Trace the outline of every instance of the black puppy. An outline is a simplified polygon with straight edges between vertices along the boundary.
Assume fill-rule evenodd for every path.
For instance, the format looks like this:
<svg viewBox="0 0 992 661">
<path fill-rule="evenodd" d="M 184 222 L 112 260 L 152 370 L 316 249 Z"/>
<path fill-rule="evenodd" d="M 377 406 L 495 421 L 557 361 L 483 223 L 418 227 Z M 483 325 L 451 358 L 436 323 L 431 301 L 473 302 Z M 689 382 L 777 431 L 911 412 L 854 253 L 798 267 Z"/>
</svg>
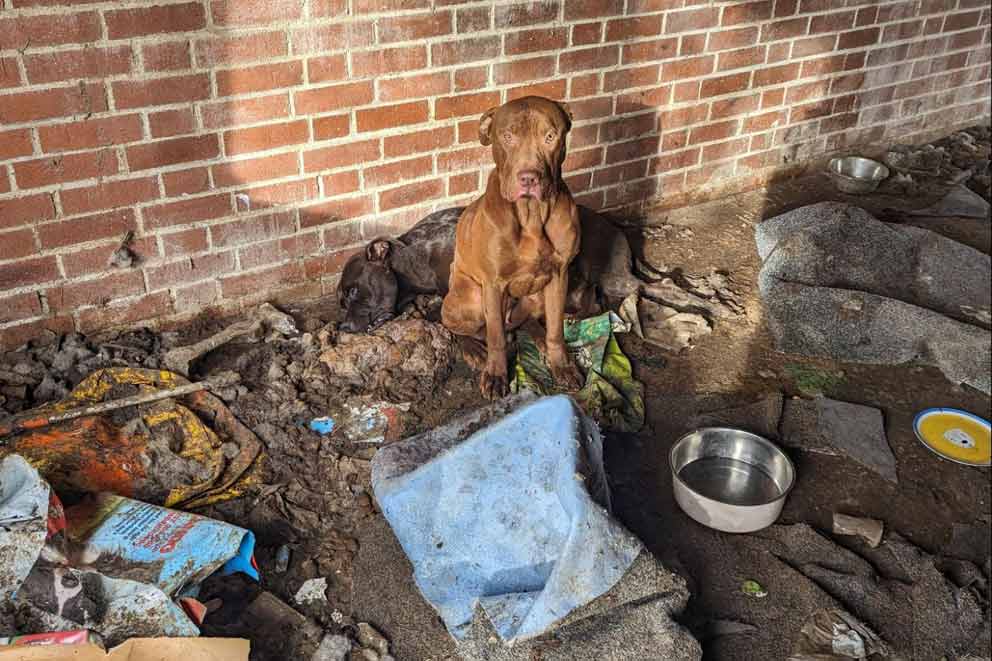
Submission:
<svg viewBox="0 0 992 661">
<path fill-rule="evenodd" d="M 375 329 L 393 317 L 418 294 L 446 294 L 455 244 L 455 229 L 463 207 L 447 209 L 430 214 L 397 239 L 379 238 L 351 257 L 346 264 L 338 285 L 338 294 L 344 318 L 338 328 L 345 332 L 367 332 Z M 566 312 L 585 317 L 598 311 L 597 292 L 615 301 L 634 291 L 642 283 L 634 276 L 633 267 L 654 269 L 639 260 L 635 262 L 626 236 L 611 221 L 589 209 L 580 206 L 581 237 L 580 251 L 570 268 L 568 297 L 566 301 Z"/>
<path fill-rule="evenodd" d="M 407 232 L 396 239 L 377 238 L 349 259 L 344 268 L 338 286 L 338 297 L 345 316 L 339 327 L 344 332 L 364 332 L 373 330 L 387 321 L 419 294 L 443 294 L 447 293 L 450 268 L 454 255 L 455 229 L 463 208 L 459 207 L 434 212 L 421 220 Z"/>
</svg>

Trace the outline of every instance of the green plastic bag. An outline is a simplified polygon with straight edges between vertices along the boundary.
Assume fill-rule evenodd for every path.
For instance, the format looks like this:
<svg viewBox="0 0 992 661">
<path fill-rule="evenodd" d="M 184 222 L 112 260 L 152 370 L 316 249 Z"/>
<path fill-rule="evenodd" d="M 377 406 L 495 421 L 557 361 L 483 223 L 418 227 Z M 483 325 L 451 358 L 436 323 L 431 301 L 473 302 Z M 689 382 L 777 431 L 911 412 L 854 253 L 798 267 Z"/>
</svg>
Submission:
<svg viewBox="0 0 992 661">
<path fill-rule="evenodd" d="M 643 384 L 633 378 L 631 364 L 620 348 L 614 336 L 614 332 L 627 332 L 630 326 L 611 311 L 598 316 L 580 320 L 565 320 L 564 336 L 568 350 L 579 368 L 586 373 L 586 381 L 582 389 L 573 396 L 584 412 L 598 421 L 604 428 L 626 432 L 639 432 L 644 422 Z M 517 331 L 517 350 L 511 387 L 512 392 L 528 389 L 542 395 L 557 394 L 563 392 L 554 382 L 545 359 L 530 336 L 526 331 Z"/>
</svg>

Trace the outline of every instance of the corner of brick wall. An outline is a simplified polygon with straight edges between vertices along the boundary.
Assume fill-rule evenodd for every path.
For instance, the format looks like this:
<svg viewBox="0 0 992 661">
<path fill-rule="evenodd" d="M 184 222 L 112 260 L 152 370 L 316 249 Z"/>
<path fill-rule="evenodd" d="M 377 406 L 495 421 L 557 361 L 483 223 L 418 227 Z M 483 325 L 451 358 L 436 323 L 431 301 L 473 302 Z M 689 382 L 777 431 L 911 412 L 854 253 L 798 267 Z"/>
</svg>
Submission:
<svg viewBox="0 0 992 661">
<path fill-rule="evenodd" d="M 541 0 L 530 2 L 435 0 L 163 0 L 157 4 L 62 0 L 0 0 L 0 346 L 14 346 L 46 329 L 63 332 L 186 315 L 212 307 L 228 311 L 267 298 L 306 298 L 328 293 L 343 262 L 364 239 L 401 231 L 429 210 L 464 203 L 478 193 L 488 170 L 488 153 L 477 142 L 477 116 L 491 106 L 531 92 L 567 101 L 576 117 L 566 166 L 569 183 L 582 203 L 601 209 L 631 208 L 729 187 L 755 185 L 797 163 L 859 145 L 946 130 L 989 119 L 990 43 L 988 3 L 977 0 Z M 125 271 L 108 268 L 108 258 L 128 230 L 141 264 Z"/>
</svg>

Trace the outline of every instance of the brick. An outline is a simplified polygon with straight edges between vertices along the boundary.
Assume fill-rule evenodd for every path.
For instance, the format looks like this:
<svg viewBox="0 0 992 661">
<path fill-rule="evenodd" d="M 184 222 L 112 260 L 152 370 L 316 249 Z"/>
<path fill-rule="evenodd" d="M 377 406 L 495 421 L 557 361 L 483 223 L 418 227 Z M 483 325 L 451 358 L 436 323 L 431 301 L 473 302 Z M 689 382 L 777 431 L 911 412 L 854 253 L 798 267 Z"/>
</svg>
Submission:
<svg viewBox="0 0 992 661">
<path fill-rule="evenodd" d="M 220 26 L 257 26 L 262 24 L 296 20 L 302 18 L 302 3 L 297 0 L 213 0 L 210 7 L 213 24 Z"/>
<path fill-rule="evenodd" d="M 711 55 L 688 59 L 682 59 L 664 63 L 661 76 L 661 82 L 670 82 L 677 80 L 702 77 L 712 72 L 714 68 L 715 57 Z"/>
<path fill-rule="evenodd" d="M 661 31 L 662 15 L 642 16 L 611 20 L 606 25 L 606 41 L 622 41 L 659 35 Z"/>
<path fill-rule="evenodd" d="M 760 40 L 763 42 L 794 38 L 807 34 L 809 19 L 804 17 L 783 20 L 763 25 Z"/>
<path fill-rule="evenodd" d="M 423 46 L 414 46 L 387 48 L 369 52 L 354 52 L 350 54 L 352 66 L 352 75 L 356 77 L 379 76 L 425 68 L 427 64 L 427 49 Z"/>
<path fill-rule="evenodd" d="M 559 57 L 559 71 L 566 73 L 584 70 L 606 68 L 619 63 L 619 48 L 615 46 L 603 46 L 594 48 L 562 52 Z"/>
<path fill-rule="evenodd" d="M 142 53 L 143 67 L 146 72 L 157 72 L 187 70 L 192 67 L 191 43 L 186 41 L 169 42 L 146 45 L 142 47 Z"/>
<path fill-rule="evenodd" d="M 4 232 L 0 232 L 0 261 L 7 260 L 11 260 L 35 254 L 36 250 L 34 234 L 30 229 L 21 229 Z"/>
<path fill-rule="evenodd" d="M 736 135 L 739 124 L 737 120 L 731 120 L 712 124 L 697 126 L 691 129 L 688 144 L 693 145 L 720 140 Z"/>
<path fill-rule="evenodd" d="M 116 174 L 119 170 L 115 152 L 108 150 L 88 152 L 50 156 L 40 159 L 15 163 L 14 168 L 15 178 L 20 188 L 31 188 Z"/>
<path fill-rule="evenodd" d="M 604 73 L 604 91 L 609 92 L 653 85 L 657 83 L 660 71 L 660 65 L 650 65 L 636 68 L 624 69 Z"/>
<path fill-rule="evenodd" d="M 210 82 L 208 74 L 194 74 L 139 81 L 119 81 L 112 84 L 113 93 L 118 109 L 124 109 L 183 103 L 207 99 L 210 95 Z"/>
<path fill-rule="evenodd" d="M 768 54 L 766 61 L 766 63 L 771 64 L 782 62 L 789 59 L 792 46 L 792 42 L 780 42 L 769 45 Z"/>
<path fill-rule="evenodd" d="M 589 96 L 599 92 L 599 74 L 595 73 L 585 75 L 573 76 L 569 80 L 570 86 L 569 97 L 574 99 Z"/>
<path fill-rule="evenodd" d="M 665 131 L 684 127 L 688 127 L 706 120 L 709 112 L 709 104 L 702 104 L 700 105 L 680 108 L 663 112 L 659 118 L 659 127 Z"/>
<path fill-rule="evenodd" d="M 832 109 L 832 100 L 827 99 L 799 106 L 792 106 L 790 111 L 789 122 L 794 123 L 829 115 Z"/>
<path fill-rule="evenodd" d="M 11 199 L 0 200 L 0 228 L 8 228 L 31 224 L 41 220 L 55 218 L 55 209 L 53 199 L 49 194 L 37 194 L 33 195 L 24 195 Z"/>
<path fill-rule="evenodd" d="M 744 153 L 748 147 L 748 138 L 741 139 L 710 145 L 703 147 L 701 158 L 701 162 L 704 163 L 726 159 Z"/>
<path fill-rule="evenodd" d="M 600 42 L 602 37 L 602 24 L 597 22 L 582 24 L 572 26 L 571 42 L 571 46 L 587 45 Z"/>
<path fill-rule="evenodd" d="M 456 29 L 459 34 L 489 30 L 492 22 L 492 13 L 490 7 L 473 7 L 475 8 L 459 9 L 456 14 Z"/>
<path fill-rule="evenodd" d="M 686 0 L 629 0 L 628 5 L 628 13 L 632 14 L 643 13 L 651 13 L 682 8 Z"/>
<path fill-rule="evenodd" d="M 830 94 L 841 94 L 847 92 L 852 92 L 862 88 L 865 78 L 865 72 L 859 72 L 834 78 L 830 86 Z"/>
<path fill-rule="evenodd" d="M 798 8 L 798 0 L 774 0 L 774 9 L 773 16 L 777 18 L 785 16 L 790 16 L 796 13 Z"/>
<path fill-rule="evenodd" d="M 473 143 L 479 140 L 479 130 L 480 120 L 475 118 L 458 122 L 458 144 Z"/>
<path fill-rule="evenodd" d="M 496 93 L 480 93 L 438 98 L 435 104 L 435 119 L 439 120 L 475 114 L 480 114 L 487 110 L 500 104 L 500 95 Z"/>
<path fill-rule="evenodd" d="M 264 157 L 229 161 L 212 166 L 214 183 L 217 188 L 223 188 L 236 185 L 286 177 L 299 174 L 299 167 L 298 156 L 295 152 Z"/>
<path fill-rule="evenodd" d="M 279 211 L 251 218 L 238 220 L 210 226 L 210 235 L 214 248 L 229 248 L 288 235 L 295 232 L 295 221 L 293 212 Z"/>
<path fill-rule="evenodd" d="M 258 271 L 226 277 L 221 279 L 222 294 L 224 298 L 234 298 L 257 292 L 279 287 L 302 280 L 304 276 L 302 265 L 296 261 L 284 265 Z"/>
<path fill-rule="evenodd" d="M 217 135 L 209 134 L 145 143 L 128 147 L 126 153 L 129 166 L 131 172 L 162 167 L 186 162 L 215 159 L 219 154 L 219 144 Z"/>
<path fill-rule="evenodd" d="M 91 248 L 86 248 L 69 253 L 63 253 L 60 257 L 64 273 L 67 278 L 72 278 L 97 273 L 107 272 L 110 258 L 119 245 L 120 237 L 114 237 L 102 245 Z M 132 240 L 129 247 L 142 263 L 156 260 L 159 256 L 157 240 L 155 236 L 144 236 Z"/>
<path fill-rule="evenodd" d="M 214 129 L 222 127 L 259 123 L 289 117 L 289 94 L 275 94 L 268 96 L 206 104 L 201 107 L 204 129 Z"/>
<path fill-rule="evenodd" d="M 379 140 L 366 140 L 365 141 L 328 147 L 307 151 L 303 153 L 304 171 L 309 173 L 378 160 L 381 156 Z"/>
<path fill-rule="evenodd" d="M 251 269 L 266 265 L 279 263 L 316 253 L 320 247 L 318 232 L 311 232 L 248 246 L 239 250 L 239 255 L 242 268 Z"/>
<path fill-rule="evenodd" d="M 208 254 L 193 257 L 187 256 L 182 259 L 146 269 L 149 290 L 154 291 L 204 280 L 211 279 L 233 272 L 235 268 L 235 260 L 233 251 Z"/>
<path fill-rule="evenodd" d="M 328 56 L 312 58 L 307 61 L 307 74 L 309 83 L 316 83 L 340 81 L 348 78 L 347 69 L 347 57 L 343 54 L 337 54 Z"/>
<path fill-rule="evenodd" d="M 404 135 L 385 137 L 384 142 L 384 154 L 386 158 L 392 158 L 406 156 L 411 154 L 437 150 L 451 146 L 454 142 L 454 131 L 450 126 L 426 131 L 420 131 Z"/>
<path fill-rule="evenodd" d="M 40 91 L 17 93 L 0 96 L 0 125 L 18 123 L 76 115 L 87 115 L 106 111 L 108 107 L 104 86 L 99 83 L 81 83 L 73 86 L 47 89 Z"/>
<path fill-rule="evenodd" d="M 167 292 L 159 292 L 104 307 L 87 309 L 80 312 L 78 325 L 81 332 L 87 333 L 104 328 L 129 325 L 138 321 L 154 317 L 163 317 L 172 314 L 173 310 L 172 302 Z"/>
<path fill-rule="evenodd" d="M 950 50 L 956 50 L 973 47 L 982 42 L 985 31 L 979 29 L 968 32 L 958 33 L 952 36 L 948 48 Z M 985 37 L 987 44 L 987 37 Z"/>
<path fill-rule="evenodd" d="M 506 34 L 504 38 L 504 54 L 509 55 L 517 55 L 535 52 L 557 50 L 563 49 L 567 46 L 568 38 L 568 29 L 561 27 L 553 27 L 541 29 L 527 30 Z"/>
<path fill-rule="evenodd" d="M 712 52 L 716 51 L 740 48 L 757 44 L 759 35 L 759 31 L 757 27 L 746 27 L 734 29 L 714 31 L 710 32 L 707 49 Z"/>
<path fill-rule="evenodd" d="M 96 279 L 65 284 L 48 291 L 46 295 L 50 308 L 57 312 L 71 311 L 88 305 L 103 305 L 115 298 L 122 298 L 141 294 L 145 291 L 144 280 L 140 271 L 131 271 L 108 274 Z"/>
<path fill-rule="evenodd" d="M 314 114 L 349 108 L 371 103 L 374 97 L 374 91 L 371 81 L 354 82 L 294 92 L 295 109 L 297 114 Z"/>
<path fill-rule="evenodd" d="M 785 92 L 784 88 L 777 88 L 779 89 L 769 90 L 762 93 L 762 98 L 761 107 L 764 108 L 781 105 L 784 101 Z"/>
<path fill-rule="evenodd" d="M 835 55 L 806 61 L 802 63 L 800 77 L 821 76 L 839 72 L 844 70 L 845 55 Z"/>
<path fill-rule="evenodd" d="M 216 281 L 206 281 L 173 290 L 175 311 L 182 312 L 199 310 L 220 300 L 220 287 Z"/>
<path fill-rule="evenodd" d="M 457 41 L 438 43 L 431 45 L 431 60 L 433 67 L 465 64 L 471 62 L 495 58 L 500 52 L 500 38 L 494 36 L 469 39 L 462 39 Z"/>
<path fill-rule="evenodd" d="M 681 103 L 698 100 L 700 97 L 699 93 L 701 85 L 699 81 L 677 82 L 673 87 L 672 95 L 674 103 Z"/>
<path fill-rule="evenodd" d="M 29 81 L 34 84 L 91 78 L 98 78 L 129 73 L 131 69 L 131 48 L 126 46 L 116 46 L 108 48 L 91 48 L 53 53 L 26 55 L 24 59 Z"/>
<path fill-rule="evenodd" d="M 288 53 L 288 44 L 285 31 L 273 31 L 238 35 L 229 37 L 215 36 L 197 41 L 195 51 L 198 66 L 208 68 L 269 59 L 284 56 Z"/>
<path fill-rule="evenodd" d="M 73 318 L 66 316 L 56 316 L 9 326 L 0 330 L 0 347 L 12 350 L 26 343 L 39 337 L 43 332 L 48 331 L 55 335 L 61 335 L 74 331 Z"/>
<path fill-rule="evenodd" d="M 269 124 L 252 128 L 238 129 L 227 131 L 224 135 L 225 154 L 230 155 L 242 154 L 256 151 L 261 151 L 291 145 L 298 145 L 306 143 L 309 138 L 309 128 L 305 119 L 277 124 Z"/>
<path fill-rule="evenodd" d="M 865 29 L 842 33 L 839 38 L 837 48 L 839 50 L 843 50 L 856 48 L 860 48 L 874 44 L 878 42 L 880 32 L 878 28 L 869 28 Z"/>
<path fill-rule="evenodd" d="M 713 102 L 711 106 L 710 115 L 710 119 L 722 119 L 722 118 L 751 113 L 758 109 L 759 99 L 757 95 L 749 94 L 747 95 Z"/>
<path fill-rule="evenodd" d="M 562 99 L 566 96 L 567 81 L 563 79 L 548 81 L 513 88 L 507 91 L 506 98 L 508 101 L 529 96 L 540 96 L 552 99 Z"/>
<path fill-rule="evenodd" d="M 816 82 L 799 85 L 789 88 L 786 95 L 786 104 L 793 105 L 814 99 L 825 97 L 828 93 L 831 83 L 830 81 L 816 81 Z"/>
<path fill-rule="evenodd" d="M 22 84 L 20 71 L 17 62 L 15 58 L 0 58 L 0 89 L 7 88 L 16 87 Z"/>
<path fill-rule="evenodd" d="M 834 35 L 826 35 L 804 39 L 796 40 L 793 46 L 792 55 L 794 58 L 805 57 L 811 55 L 830 52 L 834 50 L 838 38 Z"/>
<path fill-rule="evenodd" d="M 225 193 L 210 196 L 187 199 L 150 206 L 143 209 L 144 226 L 146 230 L 182 225 L 205 220 L 224 217 L 232 212 L 230 195 Z"/>
<path fill-rule="evenodd" d="M 345 172 L 341 172 L 323 176 L 321 179 L 324 193 L 324 197 L 334 197 L 355 192 L 360 188 L 360 183 L 358 169 Z"/>
<path fill-rule="evenodd" d="M 684 35 L 680 37 L 679 56 L 690 56 L 702 54 L 706 49 L 707 33 L 698 33 L 690 35 Z"/>
<path fill-rule="evenodd" d="M 495 24 L 501 29 L 531 25 L 550 22 L 557 18 L 560 4 L 556 1 L 542 0 L 540 1 L 515 4 L 497 5 L 495 9 Z"/>
<path fill-rule="evenodd" d="M 385 13 L 399 11 L 422 9 L 426 9 L 430 8 L 431 4 L 430 0 L 355 0 L 354 7 L 354 12 L 358 14 L 379 13 Z"/>
<path fill-rule="evenodd" d="M 676 57 L 678 40 L 675 38 L 665 38 L 652 41 L 642 42 L 623 46 L 622 60 L 624 64 L 658 60 L 664 60 Z"/>
<path fill-rule="evenodd" d="M 209 168 L 205 167 L 199 167 L 162 174 L 166 197 L 174 197 L 199 194 L 210 190 Z"/>
<path fill-rule="evenodd" d="M 478 191 L 478 173 L 464 173 L 466 174 L 455 175 L 448 178 L 448 196 L 466 195 Z"/>
<path fill-rule="evenodd" d="M 370 109 L 357 111 L 356 115 L 357 125 L 357 131 L 362 132 L 375 131 L 426 122 L 429 118 L 429 104 L 425 101 L 416 102 L 377 107 Z"/>
<path fill-rule="evenodd" d="M 879 7 L 863 7 L 858 9 L 855 21 L 855 27 L 861 27 L 873 24 L 877 21 L 879 11 Z"/>
<path fill-rule="evenodd" d="M 217 71 L 216 75 L 217 92 L 218 96 L 229 96 L 291 87 L 303 84 L 303 64 L 301 60 L 257 66 L 240 69 Z"/>
<path fill-rule="evenodd" d="M 461 171 L 468 169 L 477 169 L 485 165 L 491 165 L 491 148 L 477 146 L 456 151 L 448 151 L 438 155 L 437 162 L 437 170 L 441 173 L 447 173 Z"/>
<path fill-rule="evenodd" d="M 943 32 L 948 32 L 974 28 L 980 24 L 981 11 L 972 11 L 970 12 L 963 12 L 947 15 L 944 20 L 943 28 Z"/>
<path fill-rule="evenodd" d="M 595 18 L 603 16 L 614 16 L 623 14 L 624 4 L 623 0 L 583 0 L 579 2 L 565 2 L 564 17 L 566 21 L 572 21 Z"/>
<path fill-rule="evenodd" d="M 17 130 L 0 131 L 0 160 L 5 160 L 17 157 L 30 155 L 34 152 L 31 139 L 31 133 L 29 129 L 15 129 Z"/>
<path fill-rule="evenodd" d="M 923 27 L 923 21 L 918 20 L 916 21 L 909 21 L 893 25 L 888 25 L 884 27 L 881 39 L 882 42 L 899 41 L 913 38 L 918 36 L 922 33 Z"/>
<path fill-rule="evenodd" d="M 323 255 L 306 259 L 304 263 L 305 273 L 306 278 L 310 280 L 332 275 L 336 275 L 341 272 L 350 257 L 359 251 L 360 247 L 338 251 L 329 255 Z M 324 233 L 326 237 L 329 230 L 325 230 Z M 358 223 L 352 223 L 352 225 L 358 226 Z"/>
<path fill-rule="evenodd" d="M 119 238 L 130 230 L 135 230 L 137 226 L 133 210 L 129 209 L 120 209 L 114 211 L 38 225 L 37 230 L 42 249 L 46 250 L 80 244 L 102 239 Z"/>
<path fill-rule="evenodd" d="M 7 263 L 0 263 L 0 283 L 4 283 L 4 288 L 11 289 L 29 285 L 36 285 L 44 282 L 59 279 L 59 274 L 54 256 L 47 256 Z"/>
<path fill-rule="evenodd" d="M 190 2 L 182 4 L 164 5 L 118 10 L 104 11 L 104 17 L 107 27 L 109 39 L 128 39 L 155 34 L 195 31 L 206 27 L 206 18 L 203 2 Z"/>
<path fill-rule="evenodd" d="M 392 16 L 380 19 L 378 32 L 380 43 L 421 40 L 452 33 L 452 15 L 450 11 L 439 11 L 430 13 L 398 16 Z"/>
<path fill-rule="evenodd" d="M 374 41 L 373 22 L 353 23 L 338 23 L 293 31 L 291 36 L 293 55 L 300 55 L 321 54 L 332 51 L 346 51 L 371 45 Z"/>
<path fill-rule="evenodd" d="M 659 157 L 652 159 L 649 167 L 648 174 L 651 175 L 693 167 L 698 164 L 702 149 L 698 147 L 682 151 L 667 153 Z"/>
<path fill-rule="evenodd" d="M 0 323 L 21 320 L 40 315 L 42 312 L 41 300 L 37 292 L 17 294 L 9 296 L 0 297 Z"/>
<path fill-rule="evenodd" d="M 645 176 L 649 160 L 647 159 L 642 160 L 615 166 L 598 169 L 593 173 L 592 187 L 600 187 L 620 182 L 641 179 Z"/>
<path fill-rule="evenodd" d="M 713 7 L 667 12 L 665 22 L 665 32 L 671 34 L 711 28 L 718 25 L 720 13 L 719 8 Z"/>
<path fill-rule="evenodd" d="M 487 86 L 489 82 L 489 68 L 487 64 L 483 66 L 466 68 L 456 70 L 454 74 L 454 91 L 460 92 L 483 88 Z M 451 90 L 445 90 L 437 94 L 447 93 Z"/>
<path fill-rule="evenodd" d="M 78 12 L 80 13 L 22 16 L 17 16 L 10 18 L 0 18 L 0 50 L 17 50 L 29 47 L 34 48 L 75 43 L 85 43 L 97 41 L 101 38 L 101 28 L 98 12 Z"/>
<path fill-rule="evenodd" d="M 336 139 L 350 134 L 350 113 L 314 118 L 313 123 L 313 138 L 315 141 Z"/>
<path fill-rule="evenodd" d="M 822 15 L 815 16 L 811 18 L 809 30 L 810 35 L 834 32 L 838 32 L 851 29 L 854 25 L 856 11 L 845 11 L 843 12 L 834 12 Z"/>
<path fill-rule="evenodd" d="M 385 211 L 411 205 L 444 196 L 444 179 L 434 179 L 427 181 L 408 184 L 386 190 L 379 193 L 379 209 Z"/>
<path fill-rule="evenodd" d="M 718 55 L 717 71 L 723 71 L 754 66 L 763 63 L 766 55 L 766 47 L 762 46 L 756 46 L 754 47 L 722 52 Z"/>
<path fill-rule="evenodd" d="M 152 138 L 165 138 L 194 132 L 196 128 L 196 119 L 191 108 L 178 109 L 149 113 L 148 118 Z"/>
<path fill-rule="evenodd" d="M 451 89 L 450 73 L 445 72 L 439 72 L 389 79 L 382 79 L 378 80 L 379 90 L 379 99 L 385 102 L 442 95 L 450 93 Z"/>
<path fill-rule="evenodd" d="M 753 2 L 740 4 L 736 3 L 724 7 L 723 13 L 721 19 L 721 25 L 736 25 L 744 23 L 751 23 L 768 20 L 772 17 L 772 2 L 769 0 L 758 2 Z"/>
<path fill-rule="evenodd" d="M 71 215 L 81 214 L 106 209 L 125 207 L 156 199 L 159 195 L 158 185 L 155 177 L 143 177 L 102 183 L 86 187 L 61 190 L 59 194 L 64 214 Z"/>
<path fill-rule="evenodd" d="M 623 143 L 608 146 L 605 160 L 606 164 L 611 164 L 648 157 L 656 154 L 660 145 L 660 140 L 659 136 L 650 136 Z"/>
<path fill-rule="evenodd" d="M 758 87 L 781 84 L 793 81 L 797 79 L 800 71 L 801 65 L 796 63 L 761 69 L 754 72 L 754 77 L 752 82 L 753 86 Z"/>
<path fill-rule="evenodd" d="M 825 118 L 821 121 L 820 128 L 821 133 L 830 133 L 849 129 L 855 127 L 858 123 L 859 117 L 859 113 L 846 113 L 848 114 L 834 115 Z"/>
<path fill-rule="evenodd" d="M 601 143 L 608 143 L 628 140 L 643 135 L 651 133 L 655 130 L 656 120 L 653 113 L 646 113 L 637 116 L 624 118 L 603 123 L 600 128 L 599 139 Z"/>
<path fill-rule="evenodd" d="M 627 114 L 635 112 L 667 106 L 670 102 L 671 86 L 662 86 L 646 90 L 627 93 L 617 98 L 616 114 Z M 610 112 L 607 107 L 606 114 Z"/>
<path fill-rule="evenodd" d="M 302 228 L 306 228 L 364 216 L 372 212 L 372 198 L 362 196 L 327 201 L 300 209 L 300 224 Z"/>
</svg>

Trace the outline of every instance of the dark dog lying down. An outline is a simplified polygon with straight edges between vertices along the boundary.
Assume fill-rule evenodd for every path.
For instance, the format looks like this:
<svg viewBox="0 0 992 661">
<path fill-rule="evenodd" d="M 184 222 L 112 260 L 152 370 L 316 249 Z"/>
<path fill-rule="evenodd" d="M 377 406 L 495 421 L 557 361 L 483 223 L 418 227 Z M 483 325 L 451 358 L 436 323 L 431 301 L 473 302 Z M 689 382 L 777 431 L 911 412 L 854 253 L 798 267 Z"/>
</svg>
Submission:
<svg viewBox="0 0 992 661">
<path fill-rule="evenodd" d="M 420 221 L 406 233 L 395 239 L 381 238 L 374 240 L 347 261 L 338 286 L 338 295 L 344 317 L 339 327 L 344 332 L 364 332 L 373 330 L 393 317 L 419 294 L 446 294 L 455 247 L 455 228 L 463 208 L 457 207 L 432 213 Z M 640 284 L 634 273 L 634 260 L 628 239 L 609 219 L 580 206 L 581 238 L 580 252 L 570 266 L 567 313 L 585 317 L 598 311 L 598 292 L 610 299 L 620 299 L 632 292 Z"/>
</svg>

